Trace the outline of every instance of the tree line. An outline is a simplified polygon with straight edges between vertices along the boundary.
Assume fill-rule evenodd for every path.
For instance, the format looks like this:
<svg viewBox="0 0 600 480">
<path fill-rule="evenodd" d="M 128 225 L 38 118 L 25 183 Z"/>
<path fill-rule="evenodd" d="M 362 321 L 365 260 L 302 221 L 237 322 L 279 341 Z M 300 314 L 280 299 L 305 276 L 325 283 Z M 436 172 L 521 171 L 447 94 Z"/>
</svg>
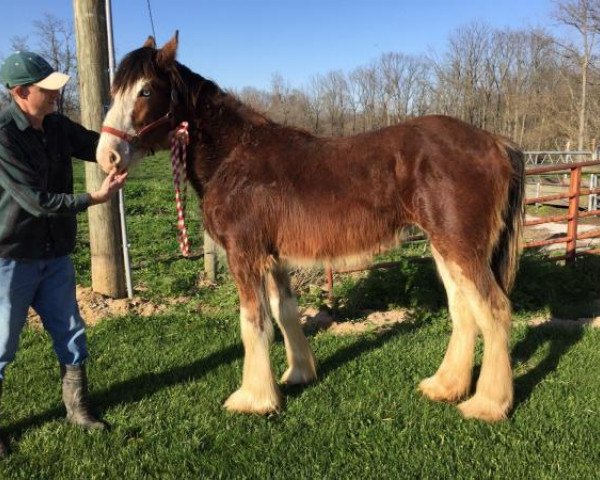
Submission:
<svg viewBox="0 0 600 480">
<path fill-rule="evenodd" d="M 310 85 L 299 89 L 291 87 L 281 75 L 273 75 L 270 92 L 248 87 L 238 92 L 240 98 L 280 122 L 302 127 L 320 135 L 345 135 L 382 127 L 425 114 L 448 114 L 482 128 L 507 136 L 528 150 L 594 149 L 600 133 L 600 70 L 598 66 L 597 37 L 600 32 L 600 0 L 556 0 L 551 20 L 569 35 L 566 40 L 542 27 L 530 29 L 496 29 L 480 22 L 474 22 L 457 29 L 449 36 L 444 54 L 419 57 L 398 52 L 385 53 L 375 60 L 350 72 L 334 71 L 314 76 Z"/>
<path fill-rule="evenodd" d="M 552 19 L 572 34 L 567 40 L 542 27 L 531 29 L 497 29 L 480 22 L 473 22 L 457 29 L 449 35 L 444 53 L 427 56 L 408 55 L 401 52 L 389 52 L 349 72 L 337 70 L 315 75 L 307 86 L 294 87 L 280 74 L 273 75 L 270 88 L 265 90 L 249 87 L 233 92 L 242 100 L 280 123 L 301 127 L 319 135 L 347 135 L 383 127 L 425 114 L 448 114 L 479 127 L 507 136 L 527 150 L 593 149 L 600 132 L 600 71 L 597 64 L 597 36 L 600 31 L 600 0 L 556 0 Z M 46 13 L 42 20 L 34 22 L 34 35 L 37 39 L 38 51 L 52 62 L 57 69 L 72 74 L 76 73 L 76 59 L 72 27 L 66 22 Z M 65 93 L 61 110 L 75 118 L 78 114 L 76 82 L 70 82 L 70 89 Z M 28 48 L 29 37 L 12 38 L 12 47 L 16 49 Z"/>
</svg>

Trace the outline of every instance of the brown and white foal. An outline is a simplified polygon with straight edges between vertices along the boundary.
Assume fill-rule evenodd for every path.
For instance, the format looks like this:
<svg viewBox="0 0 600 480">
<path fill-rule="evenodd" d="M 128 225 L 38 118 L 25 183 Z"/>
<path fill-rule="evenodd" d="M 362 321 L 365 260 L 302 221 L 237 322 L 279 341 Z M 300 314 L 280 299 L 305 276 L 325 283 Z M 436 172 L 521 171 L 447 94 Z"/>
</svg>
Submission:
<svg viewBox="0 0 600 480">
<path fill-rule="evenodd" d="M 419 384 L 422 393 L 433 400 L 455 402 L 470 395 L 474 350 L 478 334 L 484 338 L 484 355 L 475 394 L 458 405 L 463 415 L 489 421 L 504 419 L 513 403 L 512 372 L 508 349 L 512 308 L 507 298 L 518 264 L 518 243 L 522 220 L 524 173 L 522 153 L 509 141 L 449 117 L 431 115 L 379 130 L 342 138 L 319 138 L 302 130 L 276 124 L 176 61 L 177 35 L 159 50 L 151 37 L 143 47 L 128 54 L 120 64 L 112 87 L 113 103 L 107 115 L 96 157 L 105 171 L 127 169 L 151 148 L 167 148 L 169 132 L 182 120 L 190 123 L 187 170 L 191 183 L 202 200 L 204 225 L 208 232 L 226 251 L 229 267 L 239 291 L 241 331 L 245 352 L 242 385 L 224 404 L 233 411 L 264 413 L 280 409 L 280 392 L 272 370 L 269 352 L 273 336 L 272 317 L 279 324 L 285 341 L 288 367 L 280 381 L 293 384 L 306 384 L 316 379 L 315 359 L 298 321 L 297 305 L 285 266 L 291 262 L 333 264 L 366 257 L 393 243 L 399 231 L 408 224 L 418 225 L 429 237 L 435 262 L 447 292 L 453 330 L 445 357 L 436 373 Z"/>
</svg>

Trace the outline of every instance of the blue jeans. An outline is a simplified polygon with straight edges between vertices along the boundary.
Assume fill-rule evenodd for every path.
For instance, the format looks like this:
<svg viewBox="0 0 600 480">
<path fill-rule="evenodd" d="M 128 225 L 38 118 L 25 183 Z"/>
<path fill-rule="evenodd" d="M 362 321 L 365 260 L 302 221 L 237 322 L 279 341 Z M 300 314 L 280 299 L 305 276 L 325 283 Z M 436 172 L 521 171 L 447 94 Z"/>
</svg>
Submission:
<svg viewBox="0 0 600 480">
<path fill-rule="evenodd" d="M 45 260 L 15 260 L 0 258 L 0 382 L 4 377 L 4 368 L 14 359 L 18 346 L 19 337 L 27 317 L 28 309 L 31 305 L 40 316 L 44 327 L 52 338 L 54 350 L 61 364 L 81 364 L 87 357 L 85 326 L 79 312 L 75 291 L 75 273 L 72 261 L 69 255 L 57 258 Z"/>
</svg>

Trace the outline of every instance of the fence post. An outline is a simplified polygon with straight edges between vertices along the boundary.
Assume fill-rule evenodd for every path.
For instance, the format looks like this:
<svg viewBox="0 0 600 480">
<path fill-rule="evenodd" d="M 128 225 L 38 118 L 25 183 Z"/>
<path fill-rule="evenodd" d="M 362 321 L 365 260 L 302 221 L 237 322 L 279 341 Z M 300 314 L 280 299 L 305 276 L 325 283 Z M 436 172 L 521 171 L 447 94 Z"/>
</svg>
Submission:
<svg viewBox="0 0 600 480">
<path fill-rule="evenodd" d="M 325 270 L 326 272 L 327 285 L 328 295 L 328 299 L 331 303 L 333 300 L 333 268 L 331 265 L 327 265 Z"/>
<path fill-rule="evenodd" d="M 567 231 L 568 240 L 566 246 L 566 263 L 571 263 L 574 261 L 576 254 L 577 228 L 579 209 L 579 201 L 581 178 L 582 168 L 580 167 L 571 168 L 571 171 L 569 193 L 569 205 Z"/>
<path fill-rule="evenodd" d="M 597 209 L 597 194 L 589 194 L 588 199 L 588 211 L 595 210 Z M 590 173 L 589 188 L 591 190 L 597 188 L 597 175 L 592 173 L 591 175 Z"/>
<path fill-rule="evenodd" d="M 205 271 L 206 279 L 211 282 L 216 282 L 217 262 L 217 249 L 214 240 L 210 237 L 206 231 L 204 231 L 204 267 Z"/>
</svg>

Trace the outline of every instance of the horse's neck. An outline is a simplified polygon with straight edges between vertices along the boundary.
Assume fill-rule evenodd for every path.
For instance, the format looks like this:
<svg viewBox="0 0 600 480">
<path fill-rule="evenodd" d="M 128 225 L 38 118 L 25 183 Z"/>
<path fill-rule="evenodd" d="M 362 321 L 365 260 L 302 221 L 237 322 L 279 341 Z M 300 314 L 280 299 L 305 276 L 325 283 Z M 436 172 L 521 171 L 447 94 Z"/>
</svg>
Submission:
<svg viewBox="0 0 600 480">
<path fill-rule="evenodd" d="M 194 169 L 197 174 L 202 192 L 221 164 L 243 140 L 246 134 L 262 123 L 268 122 L 264 117 L 251 111 L 232 98 L 220 91 L 218 96 L 200 101 L 196 106 L 194 126 L 197 130 L 190 146 L 191 153 L 194 159 Z"/>
<path fill-rule="evenodd" d="M 200 108 L 199 123 L 199 129 L 206 134 L 203 139 L 216 145 L 221 153 L 226 156 L 238 145 L 242 138 L 244 131 L 248 130 L 252 125 L 251 121 L 243 115 L 242 107 L 229 97 L 225 96 L 210 103 Z"/>
</svg>

